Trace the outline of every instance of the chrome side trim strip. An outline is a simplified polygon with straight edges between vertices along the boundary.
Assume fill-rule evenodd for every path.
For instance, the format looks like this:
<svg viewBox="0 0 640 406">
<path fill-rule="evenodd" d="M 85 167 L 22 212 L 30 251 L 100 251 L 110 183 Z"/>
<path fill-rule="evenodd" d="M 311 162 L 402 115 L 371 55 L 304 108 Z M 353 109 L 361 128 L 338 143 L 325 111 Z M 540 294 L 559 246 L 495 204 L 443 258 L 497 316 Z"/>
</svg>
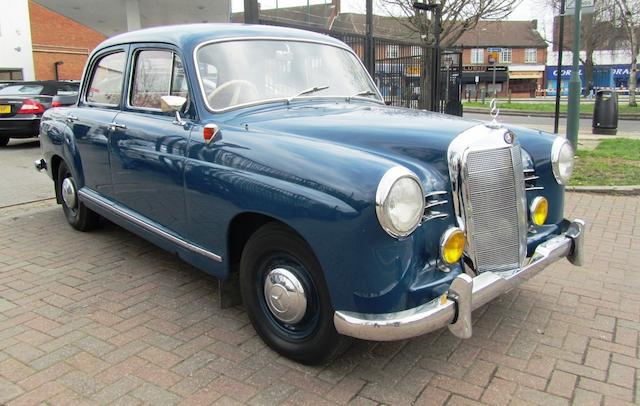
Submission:
<svg viewBox="0 0 640 406">
<path fill-rule="evenodd" d="M 140 219 L 130 214 L 118 207 L 105 201 L 82 188 L 78 192 L 78 197 L 82 200 L 88 201 L 101 207 L 101 208 L 111 212 L 136 225 L 183 248 L 204 256 L 217 262 L 222 262 L 222 257 L 196 245 L 190 243 L 159 228 L 152 225 L 146 221 Z"/>
<path fill-rule="evenodd" d="M 538 186 L 534 186 L 530 187 L 526 187 L 525 190 L 526 191 L 540 190 L 544 190 L 544 187 Z"/>
</svg>

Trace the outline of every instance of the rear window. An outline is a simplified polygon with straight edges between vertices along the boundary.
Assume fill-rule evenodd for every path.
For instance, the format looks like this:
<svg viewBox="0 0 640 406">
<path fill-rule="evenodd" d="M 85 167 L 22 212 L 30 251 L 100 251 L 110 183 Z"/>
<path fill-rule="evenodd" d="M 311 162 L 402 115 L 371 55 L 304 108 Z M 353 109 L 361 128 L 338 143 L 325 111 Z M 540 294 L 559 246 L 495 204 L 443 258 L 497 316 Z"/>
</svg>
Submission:
<svg viewBox="0 0 640 406">
<path fill-rule="evenodd" d="M 44 88 L 42 85 L 10 85 L 0 89 L 0 95 L 39 95 Z"/>
<path fill-rule="evenodd" d="M 57 95 L 74 95 L 78 93 L 79 89 L 79 84 L 73 83 L 65 83 L 58 86 Z"/>
</svg>

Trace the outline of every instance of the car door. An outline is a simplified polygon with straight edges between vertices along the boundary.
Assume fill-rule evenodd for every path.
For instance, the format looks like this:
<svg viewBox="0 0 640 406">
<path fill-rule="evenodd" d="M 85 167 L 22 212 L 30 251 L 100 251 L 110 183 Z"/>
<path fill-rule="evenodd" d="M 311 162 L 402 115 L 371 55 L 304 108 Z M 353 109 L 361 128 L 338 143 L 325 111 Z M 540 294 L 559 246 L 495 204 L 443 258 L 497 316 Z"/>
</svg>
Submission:
<svg viewBox="0 0 640 406">
<path fill-rule="evenodd" d="M 128 45 L 109 48 L 94 56 L 86 72 L 81 96 L 77 107 L 68 109 L 66 120 L 74 134 L 77 148 L 82 159 L 81 163 L 85 186 L 107 197 L 113 197 L 108 143 L 113 122 L 121 107 L 124 84 L 124 75 L 127 59 Z"/>
<path fill-rule="evenodd" d="M 139 45 L 132 48 L 127 98 L 122 112 L 115 117 L 116 127 L 111 138 L 111 170 L 116 200 L 129 208 L 155 222 L 180 234 L 184 230 L 185 212 L 183 176 L 186 148 L 194 115 L 188 100 L 182 110 L 180 122 L 174 114 L 161 111 L 161 97 L 168 95 L 181 96 L 190 100 L 188 84 L 181 59 L 174 49 L 153 45 Z"/>
</svg>

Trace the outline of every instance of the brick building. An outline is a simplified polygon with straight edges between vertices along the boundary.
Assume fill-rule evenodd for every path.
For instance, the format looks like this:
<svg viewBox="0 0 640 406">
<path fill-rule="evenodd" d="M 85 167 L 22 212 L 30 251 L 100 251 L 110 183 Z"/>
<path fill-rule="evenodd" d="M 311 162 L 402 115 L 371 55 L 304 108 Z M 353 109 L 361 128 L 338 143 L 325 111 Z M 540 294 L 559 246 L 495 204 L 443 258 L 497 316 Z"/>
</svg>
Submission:
<svg viewBox="0 0 640 406">
<path fill-rule="evenodd" d="M 48 80 L 52 79 L 71 80 L 80 79 L 88 55 L 106 36 L 89 27 L 51 10 L 32 0 L 11 0 L 12 6 L 0 13 L 0 66 L 0 80 Z"/>
<path fill-rule="evenodd" d="M 485 92 L 490 95 L 495 90 L 499 96 L 507 96 L 510 91 L 513 97 L 531 97 L 544 88 L 544 75 L 547 56 L 547 44 L 537 30 L 537 21 L 480 21 L 474 29 L 465 31 L 455 44 L 463 48 L 463 93 L 469 92 L 473 97 L 478 92 Z M 496 80 L 495 89 L 493 82 L 494 69 Z"/>
<path fill-rule="evenodd" d="M 88 27 L 44 7 L 33 1 L 29 1 L 29 15 L 31 30 L 33 61 L 36 80 L 43 80 L 56 79 L 56 68 L 57 70 L 57 78 L 62 80 L 75 79 L 80 79 L 85 63 L 90 52 L 101 42 L 106 38 L 104 35 Z"/>
</svg>

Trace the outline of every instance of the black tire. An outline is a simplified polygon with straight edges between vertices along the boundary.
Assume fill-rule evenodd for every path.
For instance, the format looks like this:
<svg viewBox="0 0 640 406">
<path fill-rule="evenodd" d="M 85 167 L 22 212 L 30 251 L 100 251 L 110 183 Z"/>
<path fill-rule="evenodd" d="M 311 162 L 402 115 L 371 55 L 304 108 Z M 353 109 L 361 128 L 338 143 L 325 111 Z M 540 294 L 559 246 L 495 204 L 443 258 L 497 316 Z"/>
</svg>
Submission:
<svg viewBox="0 0 640 406">
<path fill-rule="evenodd" d="M 10 141 L 10 137 L 4 137 L 0 136 L 0 147 L 4 147 L 4 146 L 8 145 L 9 141 Z"/>
<path fill-rule="evenodd" d="M 75 186 L 75 181 L 70 171 L 65 163 L 61 161 L 58 171 L 58 180 L 55 186 L 58 188 L 57 192 L 61 198 L 63 211 L 68 222 L 74 229 L 81 231 L 89 231 L 95 229 L 99 224 L 100 216 L 96 213 L 86 207 L 85 205 L 78 201 L 77 194 L 77 186 Z M 69 207 L 63 198 L 62 186 L 64 181 L 66 178 L 70 178 L 75 187 L 76 193 L 76 205 L 73 207 Z"/>
<path fill-rule="evenodd" d="M 253 326 L 265 342 L 273 349 L 284 356 L 305 364 L 317 364 L 329 360 L 338 355 L 347 348 L 351 340 L 338 334 L 333 323 L 333 309 L 320 264 L 306 242 L 291 230 L 283 225 L 276 223 L 268 223 L 256 231 L 247 242 L 240 261 L 240 284 L 243 302 Z M 298 279 L 304 289 L 307 305 L 303 318 L 294 324 L 287 324 L 277 319 L 269 308 L 265 295 L 264 286 L 268 272 L 276 268 L 289 270 Z"/>
</svg>

